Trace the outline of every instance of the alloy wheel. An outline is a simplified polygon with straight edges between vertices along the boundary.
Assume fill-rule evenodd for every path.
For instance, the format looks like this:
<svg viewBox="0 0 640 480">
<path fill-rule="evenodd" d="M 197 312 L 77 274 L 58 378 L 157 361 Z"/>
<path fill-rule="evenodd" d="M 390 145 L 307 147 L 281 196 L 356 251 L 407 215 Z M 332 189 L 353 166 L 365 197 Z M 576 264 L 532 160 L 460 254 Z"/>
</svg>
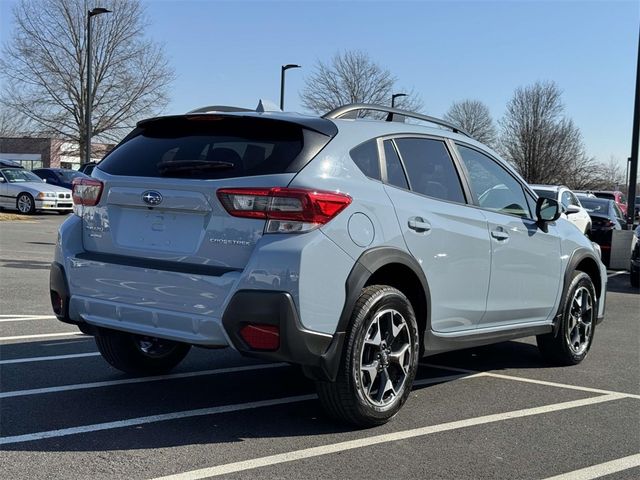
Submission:
<svg viewBox="0 0 640 480">
<path fill-rule="evenodd" d="M 411 365 L 413 353 L 411 343 L 411 336 L 407 322 L 401 313 L 393 309 L 386 309 L 377 313 L 367 327 L 360 349 L 360 360 L 358 369 L 359 383 L 362 394 L 367 401 L 377 407 L 387 407 L 393 403 L 402 396 Z"/>
<path fill-rule="evenodd" d="M 577 355 L 581 354 L 588 348 L 592 334 L 593 310 L 593 298 L 591 292 L 586 287 L 582 286 L 575 291 L 570 307 L 568 323 L 566 331 L 566 339 L 572 352 Z"/>
<path fill-rule="evenodd" d="M 24 214 L 30 213 L 30 212 L 32 208 L 32 202 L 31 198 L 27 195 L 21 195 L 18 199 L 17 206 L 19 211 Z"/>
</svg>

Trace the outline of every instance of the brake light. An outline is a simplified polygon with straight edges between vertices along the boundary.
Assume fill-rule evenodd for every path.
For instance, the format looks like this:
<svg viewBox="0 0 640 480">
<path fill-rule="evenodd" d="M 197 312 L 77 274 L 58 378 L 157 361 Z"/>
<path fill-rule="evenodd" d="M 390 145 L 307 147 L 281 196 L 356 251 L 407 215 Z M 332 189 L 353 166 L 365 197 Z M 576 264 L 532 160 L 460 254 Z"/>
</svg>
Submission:
<svg viewBox="0 0 640 480">
<path fill-rule="evenodd" d="M 351 203 L 351 197 L 341 193 L 318 191 L 313 190 L 275 187 L 277 188 L 227 188 L 218 190 L 217 195 L 220 201 L 229 214 L 236 217 L 263 219 L 267 220 L 266 233 L 299 233 L 309 231 L 330 221 Z"/>
<path fill-rule="evenodd" d="M 75 177 L 72 182 L 72 193 L 74 205 L 93 206 L 97 205 L 101 196 L 103 188 L 103 184 L 101 181 L 91 178 L 81 178 Z"/>
</svg>

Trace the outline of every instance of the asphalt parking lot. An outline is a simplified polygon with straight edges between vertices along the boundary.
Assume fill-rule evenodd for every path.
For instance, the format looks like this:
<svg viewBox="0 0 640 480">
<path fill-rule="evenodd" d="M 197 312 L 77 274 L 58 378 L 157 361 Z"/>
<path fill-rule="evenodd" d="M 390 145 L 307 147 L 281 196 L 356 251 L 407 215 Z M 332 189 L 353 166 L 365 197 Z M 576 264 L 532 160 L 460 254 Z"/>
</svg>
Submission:
<svg viewBox="0 0 640 480">
<path fill-rule="evenodd" d="M 376 429 L 356 430 L 326 419 L 315 396 L 313 386 L 293 367 L 245 359 L 231 350 L 193 349 L 185 361 L 169 376 L 133 378 L 118 372 L 101 359 L 92 339 L 53 319 L 48 298 L 48 269 L 62 216 L 46 214 L 27 221 L 0 222 L 0 477 L 13 479 L 92 478 L 188 479 L 216 477 L 231 478 L 378 478 L 383 479 L 432 478 L 584 479 L 589 478 L 640 479 L 640 295 L 630 287 L 627 273 L 610 272 L 606 321 L 597 328 L 594 345 L 587 359 L 576 367 L 552 368 L 542 363 L 533 338 L 426 358 L 410 400 L 393 421 Z"/>
</svg>

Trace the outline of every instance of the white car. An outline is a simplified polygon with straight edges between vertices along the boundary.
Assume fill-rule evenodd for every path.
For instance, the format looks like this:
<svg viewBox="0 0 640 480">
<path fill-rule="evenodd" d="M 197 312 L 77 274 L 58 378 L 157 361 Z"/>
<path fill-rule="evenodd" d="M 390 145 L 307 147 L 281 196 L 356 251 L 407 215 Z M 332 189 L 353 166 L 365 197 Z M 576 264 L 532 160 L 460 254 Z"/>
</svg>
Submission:
<svg viewBox="0 0 640 480">
<path fill-rule="evenodd" d="M 587 211 L 580 202 L 577 195 L 565 186 L 541 185 L 530 185 L 539 196 L 556 200 L 561 206 L 561 216 L 565 218 L 575 225 L 581 231 L 586 235 L 589 236 L 591 232 L 591 228 L 592 224 L 591 219 Z"/>
<path fill-rule="evenodd" d="M 17 210 L 23 214 L 33 214 L 37 210 L 52 210 L 61 213 L 69 213 L 73 211 L 72 191 L 66 188 L 48 184 L 32 172 L 21 168 L 8 167 L 0 169 L 0 207 Z"/>
</svg>

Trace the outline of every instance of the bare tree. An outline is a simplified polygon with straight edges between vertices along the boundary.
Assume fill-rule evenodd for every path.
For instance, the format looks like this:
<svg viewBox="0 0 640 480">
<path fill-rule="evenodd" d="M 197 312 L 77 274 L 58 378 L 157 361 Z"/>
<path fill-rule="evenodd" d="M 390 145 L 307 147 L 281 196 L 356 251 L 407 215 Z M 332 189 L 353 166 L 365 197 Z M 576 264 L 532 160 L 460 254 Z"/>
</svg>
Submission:
<svg viewBox="0 0 640 480">
<path fill-rule="evenodd" d="M 399 97 L 396 101 L 396 107 L 407 110 L 418 111 L 423 108 L 422 101 L 413 90 L 405 91 L 396 87 L 397 79 L 390 71 L 377 64 L 365 53 L 361 51 L 348 51 L 334 55 L 329 64 L 319 61 L 310 77 L 306 78 L 304 88 L 300 96 L 304 107 L 317 113 L 324 113 L 345 104 L 354 103 L 370 103 L 386 105 L 390 105 L 392 94 L 400 92 L 408 94 L 404 97 Z M 359 116 L 367 116 L 364 112 Z"/>
<path fill-rule="evenodd" d="M 467 131 L 477 140 L 490 146 L 494 145 L 496 140 L 497 134 L 496 128 L 488 107 L 480 101 L 468 99 L 458 102 L 454 102 L 444 116 L 444 119 L 459 126 Z"/>
<path fill-rule="evenodd" d="M 500 148 L 505 157 L 514 165 L 529 183 L 571 184 L 573 176 L 592 165 L 592 160 L 585 153 L 580 131 L 569 118 L 564 117 L 564 107 L 561 101 L 561 91 L 554 82 L 538 82 L 530 86 L 518 88 L 507 105 L 507 110 L 503 119 L 499 122 L 502 128 Z"/>
<path fill-rule="evenodd" d="M 1 104 L 0 105 L 0 137 L 14 137 L 25 136 L 32 132 L 28 121 L 25 117 Z"/>
<path fill-rule="evenodd" d="M 88 102 L 92 103 L 94 136 L 105 141 L 116 141 L 140 118 L 161 111 L 167 102 L 167 88 L 174 76 L 160 47 L 144 37 L 145 20 L 143 8 L 138 0 L 102 0 L 99 5 L 114 12 L 93 18 L 92 29 L 93 71 L 93 95 L 88 99 L 86 84 L 86 12 L 95 5 L 87 0 L 22 0 L 14 7 L 14 36 L 4 49 L 0 62 L 0 71 L 6 82 L 6 87 L 2 93 L 2 102 L 8 107 L 27 117 L 38 129 L 79 144 L 83 156 L 85 143 L 85 113 Z"/>
</svg>

